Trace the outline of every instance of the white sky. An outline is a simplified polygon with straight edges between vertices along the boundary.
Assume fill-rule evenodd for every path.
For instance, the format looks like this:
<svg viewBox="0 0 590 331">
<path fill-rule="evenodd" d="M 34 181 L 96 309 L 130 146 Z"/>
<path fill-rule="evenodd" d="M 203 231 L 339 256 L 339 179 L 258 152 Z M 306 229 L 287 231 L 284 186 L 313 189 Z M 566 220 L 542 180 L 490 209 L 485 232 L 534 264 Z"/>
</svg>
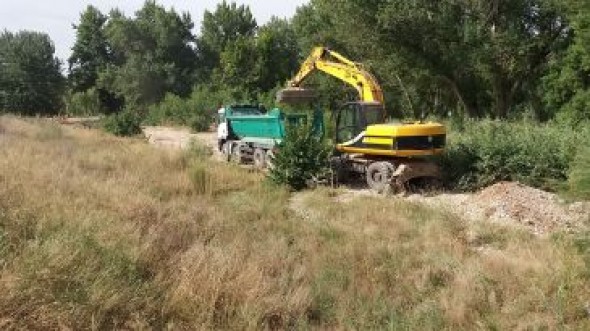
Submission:
<svg viewBox="0 0 590 331">
<path fill-rule="evenodd" d="M 71 25 L 78 22 L 81 13 L 90 3 L 106 14 L 114 7 L 121 9 L 127 16 L 131 16 L 135 11 L 142 7 L 144 0 L 88 0 L 84 1 L 70 0 L 0 0 L 0 31 L 5 29 L 15 32 L 21 30 L 33 30 L 48 33 L 56 45 L 56 55 L 65 62 L 69 56 L 75 39 L 75 31 Z M 249 5 L 259 25 L 263 24 L 269 20 L 271 16 L 290 17 L 294 14 L 297 7 L 310 0 L 235 0 L 236 3 Z M 173 7 L 179 12 L 186 11 L 190 13 L 195 23 L 195 29 L 199 29 L 204 10 L 214 10 L 220 0 L 158 0 L 157 2 L 167 8 Z"/>
</svg>

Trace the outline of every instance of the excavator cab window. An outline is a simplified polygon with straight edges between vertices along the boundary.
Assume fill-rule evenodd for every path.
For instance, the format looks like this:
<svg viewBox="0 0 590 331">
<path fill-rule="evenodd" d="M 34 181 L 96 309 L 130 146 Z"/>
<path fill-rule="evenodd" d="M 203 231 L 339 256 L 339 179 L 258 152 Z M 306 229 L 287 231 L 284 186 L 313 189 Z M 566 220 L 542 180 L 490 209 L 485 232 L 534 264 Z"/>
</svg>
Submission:
<svg viewBox="0 0 590 331">
<path fill-rule="evenodd" d="M 343 143 L 352 140 L 362 132 L 364 119 L 361 113 L 361 109 L 358 104 L 354 103 L 350 103 L 343 106 L 338 113 L 337 117 L 336 126 L 336 139 L 337 143 Z"/>
<path fill-rule="evenodd" d="M 383 106 L 379 104 L 371 104 L 369 105 L 362 105 L 363 109 L 362 113 L 364 114 L 364 126 L 368 126 L 371 125 L 384 123 L 385 119 L 385 112 Z"/>
</svg>

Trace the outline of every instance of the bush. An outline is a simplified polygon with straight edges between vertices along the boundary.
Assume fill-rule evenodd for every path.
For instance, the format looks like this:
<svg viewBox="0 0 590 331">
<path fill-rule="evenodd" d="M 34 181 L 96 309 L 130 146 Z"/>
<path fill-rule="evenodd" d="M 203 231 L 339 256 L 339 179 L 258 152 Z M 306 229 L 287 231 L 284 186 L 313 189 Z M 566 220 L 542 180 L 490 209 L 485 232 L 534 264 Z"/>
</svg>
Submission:
<svg viewBox="0 0 590 331">
<path fill-rule="evenodd" d="M 118 136 L 130 136 L 138 134 L 142 132 L 140 124 L 141 124 L 141 117 L 137 114 L 129 110 L 126 110 L 120 113 L 111 115 L 105 119 L 103 126 L 106 131 Z"/>
<path fill-rule="evenodd" d="M 81 116 L 86 116 L 97 115 L 102 113 L 102 109 L 98 91 L 94 87 L 84 92 L 80 92 L 72 94 L 67 101 L 67 111 L 68 115 Z"/>
<path fill-rule="evenodd" d="M 569 184 L 570 192 L 575 196 L 584 199 L 590 200 L 590 147 L 586 146 L 580 150 L 574 161 L 572 165 L 568 182 Z"/>
<path fill-rule="evenodd" d="M 169 125 L 183 125 L 191 127 L 196 132 L 208 130 L 220 105 L 228 101 L 229 99 L 226 91 L 219 90 L 210 86 L 199 86 L 194 89 L 190 97 L 185 99 L 179 97 L 173 94 L 167 94 L 162 102 L 149 108 L 149 112 L 145 122 L 152 125 L 162 124 Z"/>
<path fill-rule="evenodd" d="M 524 122 L 505 122 L 485 120 L 483 121 L 466 121 L 464 131 L 450 134 L 446 154 L 441 158 L 441 162 L 448 186 L 457 189 L 475 189 L 505 180 L 522 182 L 537 187 L 548 189 L 567 180 L 567 176 L 578 145 L 584 141 L 585 133 L 575 130 L 570 127 L 555 123 L 539 124 Z"/>
<path fill-rule="evenodd" d="M 322 142 L 322 140 L 312 133 L 312 129 L 307 126 L 294 126 L 288 128 L 286 136 L 284 140 L 279 146 L 279 150 L 273 161 L 273 166 L 270 172 L 270 178 L 273 182 L 286 185 L 295 190 L 300 190 L 308 186 L 309 181 L 322 176 L 329 170 L 329 156 L 331 148 Z"/>
</svg>

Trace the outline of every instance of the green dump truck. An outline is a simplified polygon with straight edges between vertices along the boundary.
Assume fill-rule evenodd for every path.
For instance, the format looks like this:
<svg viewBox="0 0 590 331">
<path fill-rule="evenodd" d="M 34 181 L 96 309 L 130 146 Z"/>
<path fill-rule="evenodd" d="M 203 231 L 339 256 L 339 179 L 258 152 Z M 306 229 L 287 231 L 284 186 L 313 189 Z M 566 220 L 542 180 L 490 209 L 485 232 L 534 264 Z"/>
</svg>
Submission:
<svg viewBox="0 0 590 331">
<path fill-rule="evenodd" d="M 237 163 L 252 163 L 258 168 L 265 168 L 271 165 L 272 158 L 278 146 L 284 138 L 289 125 L 308 124 L 308 114 L 288 114 L 277 108 L 267 111 L 262 107 L 253 105 L 231 105 L 223 107 L 218 110 L 218 121 L 217 136 L 219 149 L 226 157 L 228 161 L 233 161 Z M 324 131 L 323 117 L 320 111 L 316 110 L 313 115 L 312 122 L 313 129 L 316 134 L 323 135 Z"/>
</svg>

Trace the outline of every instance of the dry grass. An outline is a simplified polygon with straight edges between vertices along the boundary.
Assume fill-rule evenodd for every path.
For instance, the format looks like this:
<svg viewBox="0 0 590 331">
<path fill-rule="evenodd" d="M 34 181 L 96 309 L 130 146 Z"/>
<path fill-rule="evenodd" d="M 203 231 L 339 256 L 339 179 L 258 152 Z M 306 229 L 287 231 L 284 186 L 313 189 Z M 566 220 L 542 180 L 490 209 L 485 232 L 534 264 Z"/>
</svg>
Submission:
<svg viewBox="0 0 590 331">
<path fill-rule="evenodd" d="M 546 239 L 484 223 L 472 225 L 437 211 L 403 201 L 367 197 L 336 204 L 333 191 L 326 189 L 305 193 L 303 203 L 312 216 L 304 219 L 289 209 L 290 193 L 264 183 L 260 175 L 241 168 L 212 163 L 204 158 L 202 151 L 183 153 L 153 149 L 140 140 L 114 138 L 96 131 L 62 128 L 52 124 L 4 117 L 0 122 L 5 131 L 0 140 L 0 328 L 27 329 L 71 328 L 192 329 L 497 329 L 590 328 L 590 319 L 584 307 L 590 299 L 590 261 L 586 237 L 571 238 L 564 235 Z"/>
</svg>

